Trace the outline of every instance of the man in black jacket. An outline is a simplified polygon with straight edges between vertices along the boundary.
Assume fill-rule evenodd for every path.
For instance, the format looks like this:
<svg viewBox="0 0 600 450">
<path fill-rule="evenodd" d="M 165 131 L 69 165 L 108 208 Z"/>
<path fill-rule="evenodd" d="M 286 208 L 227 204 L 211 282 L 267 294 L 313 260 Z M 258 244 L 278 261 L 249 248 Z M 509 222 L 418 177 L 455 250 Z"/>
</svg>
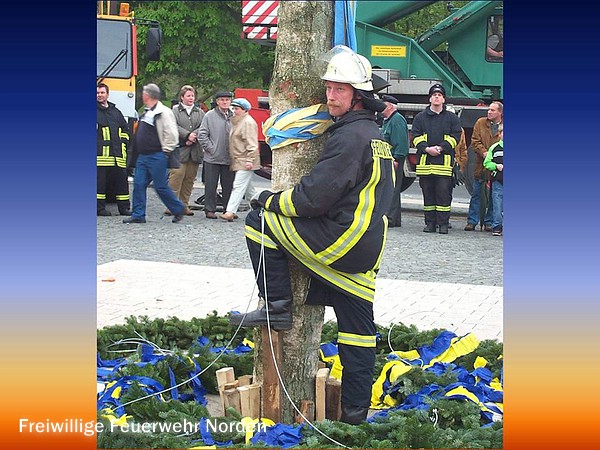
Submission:
<svg viewBox="0 0 600 450">
<path fill-rule="evenodd" d="M 328 128 L 329 138 L 315 167 L 292 188 L 278 193 L 263 191 L 255 202 L 262 208 L 253 210 L 246 218 L 246 238 L 254 269 L 258 276 L 258 288 L 269 309 L 269 322 L 275 330 L 291 329 L 292 323 L 292 300 L 287 257 L 293 257 L 309 271 L 311 278 L 306 303 L 333 306 L 338 322 L 338 348 L 341 362 L 344 367 L 342 383 L 342 421 L 356 425 L 366 418 L 370 401 L 375 359 L 376 331 L 373 319 L 373 304 L 375 292 L 375 279 L 384 247 L 387 228 L 386 214 L 390 205 L 393 189 L 393 159 L 390 145 L 385 142 L 375 122 L 375 112 L 385 110 L 385 104 L 373 97 L 370 62 L 345 46 L 335 46 L 326 56 L 327 67 L 322 79 L 326 81 L 327 108 L 335 123 Z M 265 307 L 245 315 L 233 315 L 230 322 L 247 326 L 267 325 L 266 312 Z M 264 248 L 265 272 L 260 264 L 261 244 Z"/>
<path fill-rule="evenodd" d="M 127 173 L 127 154 L 129 143 L 129 132 L 127 122 L 118 108 L 112 103 L 108 101 L 109 87 L 101 82 L 97 87 L 97 216 L 111 216 L 110 212 L 105 209 L 107 189 L 111 184 L 111 191 L 115 191 L 118 208 L 120 215 L 131 216 L 130 201 Z"/>
<path fill-rule="evenodd" d="M 451 207 L 453 184 L 452 176 L 455 157 L 455 149 L 461 138 L 461 127 L 459 118 L 453 113 L 447 110 L 445 106 L 446 91 L 441 84 L 437 83 L 432 85 L 429 91 L 430 101 L 430 106 L 415 116 L 412 126 L 413 143 L 417 150 L 417 160 L 416 173 L 419 177 L 419 182 L 423 192 L 425 225 L 424 232 L 432 233 L 438 230 L 440 234 L 448 234 L 448 229 Z"/>
</svg>

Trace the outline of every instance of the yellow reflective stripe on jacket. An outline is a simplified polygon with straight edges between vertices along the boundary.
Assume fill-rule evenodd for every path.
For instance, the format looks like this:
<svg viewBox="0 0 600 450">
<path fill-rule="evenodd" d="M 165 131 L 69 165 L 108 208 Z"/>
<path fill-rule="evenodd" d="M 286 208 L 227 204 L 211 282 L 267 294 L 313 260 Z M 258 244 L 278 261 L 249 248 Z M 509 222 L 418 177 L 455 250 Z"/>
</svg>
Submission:
<svg viewBox="0 0 600 450">
<path fill-rule="evenodd" d="M 362 335 L 342 332 L 338 332 L 338 345 L 342 344 L 361 347 L 376 347 L 376 336 L 372 335 Z"/>
<path fill-rule="evenodd" d="M 284 191 L 280 194 L 279 199 L 279 207 L 283 215 L 290 217 L 298 217 L 298 215 L 293 204 L 292 200 L 292 196 L 293 188 Z"/>
<path fill-rule="evenodd" d="M 104 167 L 111 167 L 115 166 L 115 158 L 111 156 L 97 156 L 97 166 Z"/>
<path fill-rule="evenodd" d="M 351 274 L 339 271 L 322 264 L 316 259 L 316 255 L 300 237 L 295 229 L 291 218 L 274 213 L 270 211 L 264 211 L 265 220 L 279 242 L 289 253 L 308 269 L 328 282 L 336 286 L 352 295 L 370 302 L 374 302 L 375 286 L 375 273 L 373 270 L 360 274 Z"/>
<path fill-rule="evenodd" d="M 457 143 L 457 142 L 455 138 L 450 135 L 444 135 L 444 141 L 448 142 L 453 150 L 454 148 L 455 150 Z"/>
<path fill-rule="evenodd" d="M 317 254 L 317 258 L 324 264 L 329 265 L 338 260 L 352 250 L 357 243 L 366 232 L 371 221 L 374 207 L 376 187 L 381 179 L 381 159 L 378 157 L 373 157 L 373 168 L 370 179 L 365 187 L 359 194 L 359 201 L 354 213 L 353 221 L 340 237 L 328 247 Z"/>
<path fill-rule="evenodd" d="M 119 136 L 121 139 L 125 139 L 129 140 L 129 134 L 121 129 L 120 127 L 119 129 Z"/>
<path fill-rule="evenodd" d="M 427 140 L 428 138 L 426 133 L 422 135 L 414 138 L 413 139 L 413 145 L 416 147 L 419 143 L 423 142 L 427 142 Z"/>
<path fill-rule="evenodd" d="M 270 207 L 273 197 L 273 195 L 269 196 L 265 202 L 265 209 L 268 209 Z"/>
<path fill-rule="evenodd" d="M 103 194 L 97 193 L 97 200 L 106 200 L 106 194 Z"/>
<path fill-rule="evenodd" d="M 423 153 L 420 158 L 419 161 L 416 166 L 416 174 L 419 175 L 429 175 L 430 173 L 430 166 L 426 164 L 427 153 Z"/>
<path fill-rule="evenodd" d="M 427 153 L 423 153 L 420 158 L 418 163 L 416 166 L 416 175 L 431 175 L 448 176 L 452 176 L 452 159 L 451 155 L 445 154 L 443 159 L 444 159 L 443 165 L 439 164 L 427 164 Z"/>
<path fill-rule="evenodd" d="M 429 174 L 432 175 L 447 176 L 451 176 L 452 174 L 452 167 L 450 167 L 439 165 L 433 165 L 428 165 L 430 168 Z"/>
<path fill-rule="evenodd" d="M 267 234 L 262 234 L 258 231 L 251 227 L 247 225 L 245 227 L 245 237 L 259 244 L 264 244 L 265 247 L 273 249 L 278 249 L 277 245 Z"/>
<path fill-rule="evenodd" d="M 116 200 L 121 201 L 129 200 L 130 198 L 129 194 L 125 194 L 121 195 L 117 195 L 115 196 Z"/>
<path fill-rule="evenodd" d="M 106 126 L 102 128 L 103 140 L 106 141 L 110 141 L 110 128 L 107 126 Z"/>
<path fill-rule="evenodd" d="M 124 157 L 115 157 L 115 161 L 117 166 L 121 168 L 125 168 L 126 166 L 126 158 Z"/>
<path fill-rule="evenodd" d="M 388 220 L 387 216 L 383 215 L 382 219 L 384 223 L 384 229 L 383 244 L 381 248 L 380 252 L 373 269 L 375 271 L 379 270 L 381 262 L 385 247 L 385 243 L 387 242 Z M 376 272 L 373 273 L 373 278 L 377 277 L 376 276 Z"/>
</svg>

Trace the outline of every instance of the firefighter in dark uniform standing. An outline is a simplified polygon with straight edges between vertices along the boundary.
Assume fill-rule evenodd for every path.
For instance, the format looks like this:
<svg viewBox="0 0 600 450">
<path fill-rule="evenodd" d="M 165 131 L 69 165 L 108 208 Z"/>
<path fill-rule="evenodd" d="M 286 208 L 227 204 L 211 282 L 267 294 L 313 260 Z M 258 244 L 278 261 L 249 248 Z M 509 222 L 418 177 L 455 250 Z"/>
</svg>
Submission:
<svg viewBox="0 0 600 450">
<path fill-rule="evenodd" d="M 385 110 L 385 104 L 374 97 L 371 79 L 371 66 L 367 59 L 341 44 L 328 51 L 323 58 L 326 63 L 325 73 L 321 77 L 325 82 L 328 110 L 334 121 L 328 129 L 329 138 L 314 168 L 292 188 L 278 193 L 264 191 L 252 202 L 261 206 L 248 214 L 246 221 L 246 239 L 254 269 L 257 274 L 260 295 L 268 303 L 270 324 L 275 329 L 290 329 L 292 325 L 292 301 L 287 257 L 299 261 L 309 272 L 311 277 L 306 303 L 333 306 L 338 322 L 338 350 L 343 367 L 342 386 L 342 421 L 356 425 L 366 419 L 370 401 L 375 359 L 376 331 L 373 316 L 373 302 L 375 294 L 375 278 L 384 248 L 387 229 L 386 213 L 392 200 L 394 171 L 391 146 L 385 142 L 375 121 L 375 112 Z M 254 326 L 267 325 L 265 307 L 245 315 L 233 315 L 230 320 L 235 325 Z M 264 243 L 265 274 L 260 264 L 261 243 Z M 262 234 L 261 220 L 265 220 Z"/>
<path fill-rule="evenodd" d="M 448 230 L 452 198 L 453 182 L 452 176 L 455 157 L 455 149 L 461 137 L 461 126 L 459 118 L 453 113 L 445 109 L 445 101 L 446 93 L 442 84 L 436 83 L 429 89 L 430 105 L 426 109 L 415 116 L 412 126 L 413 143 L 417 150 L 417 160 L 416 173 L 419 177 L 419 182 L 423 193 L 425 224 L 424 232 L 432 233 L 438 230 L 440 234 L 447 234 Z"/>
<path fill-rule="evenodd" d="M 116 108 L 115 104 L 108 102 L 109 88 L 105 83 L 97 84 L 97 216 L 111 216 L 110 212 L 106 210 L 107 185 L 111 184 L 111 191 L 115 191 L 119 215 L 131 216 L 129 189 L 127 175 L 127 152 L 129 144 L 129 132 L 127 123 L 121 112 Z"/>
</svg>

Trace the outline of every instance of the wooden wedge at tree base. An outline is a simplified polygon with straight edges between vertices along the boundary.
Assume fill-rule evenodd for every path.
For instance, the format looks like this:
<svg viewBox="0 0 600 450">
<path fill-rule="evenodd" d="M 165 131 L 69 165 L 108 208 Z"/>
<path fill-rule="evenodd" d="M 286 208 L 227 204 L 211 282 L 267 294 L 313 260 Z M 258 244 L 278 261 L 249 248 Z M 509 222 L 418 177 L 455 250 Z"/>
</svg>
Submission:
<svg viewBox="0 0 600 450">
<path fill-rule="evenodd" d="M 227 412 L 227 408 L 233 408 L 237 413 L 241 413 L 241 397 L 237 387 L 238 386 L 223 390 L 224 400 L 224 404 L 225 408 L 224 415 L 229 416 L 231 415 Z"/>
<path fill-rule="evenodd" d="M 220 398 L 221 407 L 224 415 L 225 415 L 225 401 L 223 393 L 226 384 L 230 383 L 235 381 L 235 375 L 233 367 L 225 367 L 220 369 L 215 372 L 217 380 L 217 384 L 219 392 Z"/>
<path fill-rule="evenodd" d="M 329 377 L 326 382 L 326 418 L 334 421 L 338 421 L 341 416 L 341 381 L 333 377 Z"/>
<path fill-rule="evenodd" d="M 297 414 L 295 420 L 296 423 L 301 424 L 305 422 L 305 419 L 311 422 L 314 421 L 315 415 L 315 402 L 308 400 L 301 400 L 300 411 L 303 415 Z"/>
<path fill-rule="evenodd" d="M 317 422 L 325 420 L 326 416 L 326 385 L 329 374 L 329 368 L 323 368 L 318 370 L 315 379 L 315 417 Z"/>
<path fill-rule="evenodd" d="M 244 386 L 251 385 L 253 380 L 253 379 L 252 375 L 243 375 L 239 377 L 238 376 L 239 387 Z"/>
<path fill-rule="evenodd" d="M 258 419 L 260 416 L 260 385 L 256 384 L 251 384 L 238 387 L 237 389 L 240 395 L 240 404 L 241 408 L 240 412 L 243 417 L 249 417 L 253 419 Z"/>
<path fill-rule="evenodd" d="M 281 422 L 281 389 L 279 379 L 275 365 L 282 368 L 282 349 L 283 343 L 279 332 L 270 330 L 273 347 L 273 352 L 275 356 L 275 362 L 273 359 L 269 335 L 269 331 L 266 326 L 262 326 L 262 331 L 261 335 L 263 348 L 264 350 L 262 355 L 263 373 L 262 396 L 263 416 L 276 422 Z"/>
</svg>

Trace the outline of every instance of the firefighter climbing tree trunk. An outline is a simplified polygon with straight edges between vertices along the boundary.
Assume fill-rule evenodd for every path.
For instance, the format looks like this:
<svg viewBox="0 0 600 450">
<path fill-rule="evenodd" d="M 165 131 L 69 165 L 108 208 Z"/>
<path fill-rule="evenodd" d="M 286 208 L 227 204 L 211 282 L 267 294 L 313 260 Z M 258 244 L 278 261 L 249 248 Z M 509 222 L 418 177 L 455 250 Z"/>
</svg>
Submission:
<svg viewBox="0 0 600 450">
<path fill-rule="evenodd" d="M 277 114 L 292 108 L 303 107 L 325 102 L 324 85 L 314 70 L 314 63 L 319 56 L 331 48 L 333 32 L 333 1 L 286 1 L 279 4 L 278 21 L 278 37 L 276 46 L 274 70 L 269 93 L 271 114 Z M 290 266 L 293 297 L 293 329 L 280 333 L 283 337 L 282 375 L 285 386 L 298 408 L 302 400 L 314 400 L 315 391 L 314 384 L 317 367 L 319 346 L 324 313 L 324 307 L 303 305 L 308 285 L 308 276 L 300 265 L 294 262 Z M 273 168 L 272 185 L 274 192 L 292 187 L 301 177 L 309 172 L 316 162 L 326 138 L 322 137 L 306 142 L 292 145 L 273 151 Z M 284 397 L 281 404 L 283 422 L 292 423 L 296 414 L 293 408 Z M 261 351 L 270 352 L 269 347 L 258 350 L 255 362 L 258 378 L 262 378 Z"/>
</svg>

